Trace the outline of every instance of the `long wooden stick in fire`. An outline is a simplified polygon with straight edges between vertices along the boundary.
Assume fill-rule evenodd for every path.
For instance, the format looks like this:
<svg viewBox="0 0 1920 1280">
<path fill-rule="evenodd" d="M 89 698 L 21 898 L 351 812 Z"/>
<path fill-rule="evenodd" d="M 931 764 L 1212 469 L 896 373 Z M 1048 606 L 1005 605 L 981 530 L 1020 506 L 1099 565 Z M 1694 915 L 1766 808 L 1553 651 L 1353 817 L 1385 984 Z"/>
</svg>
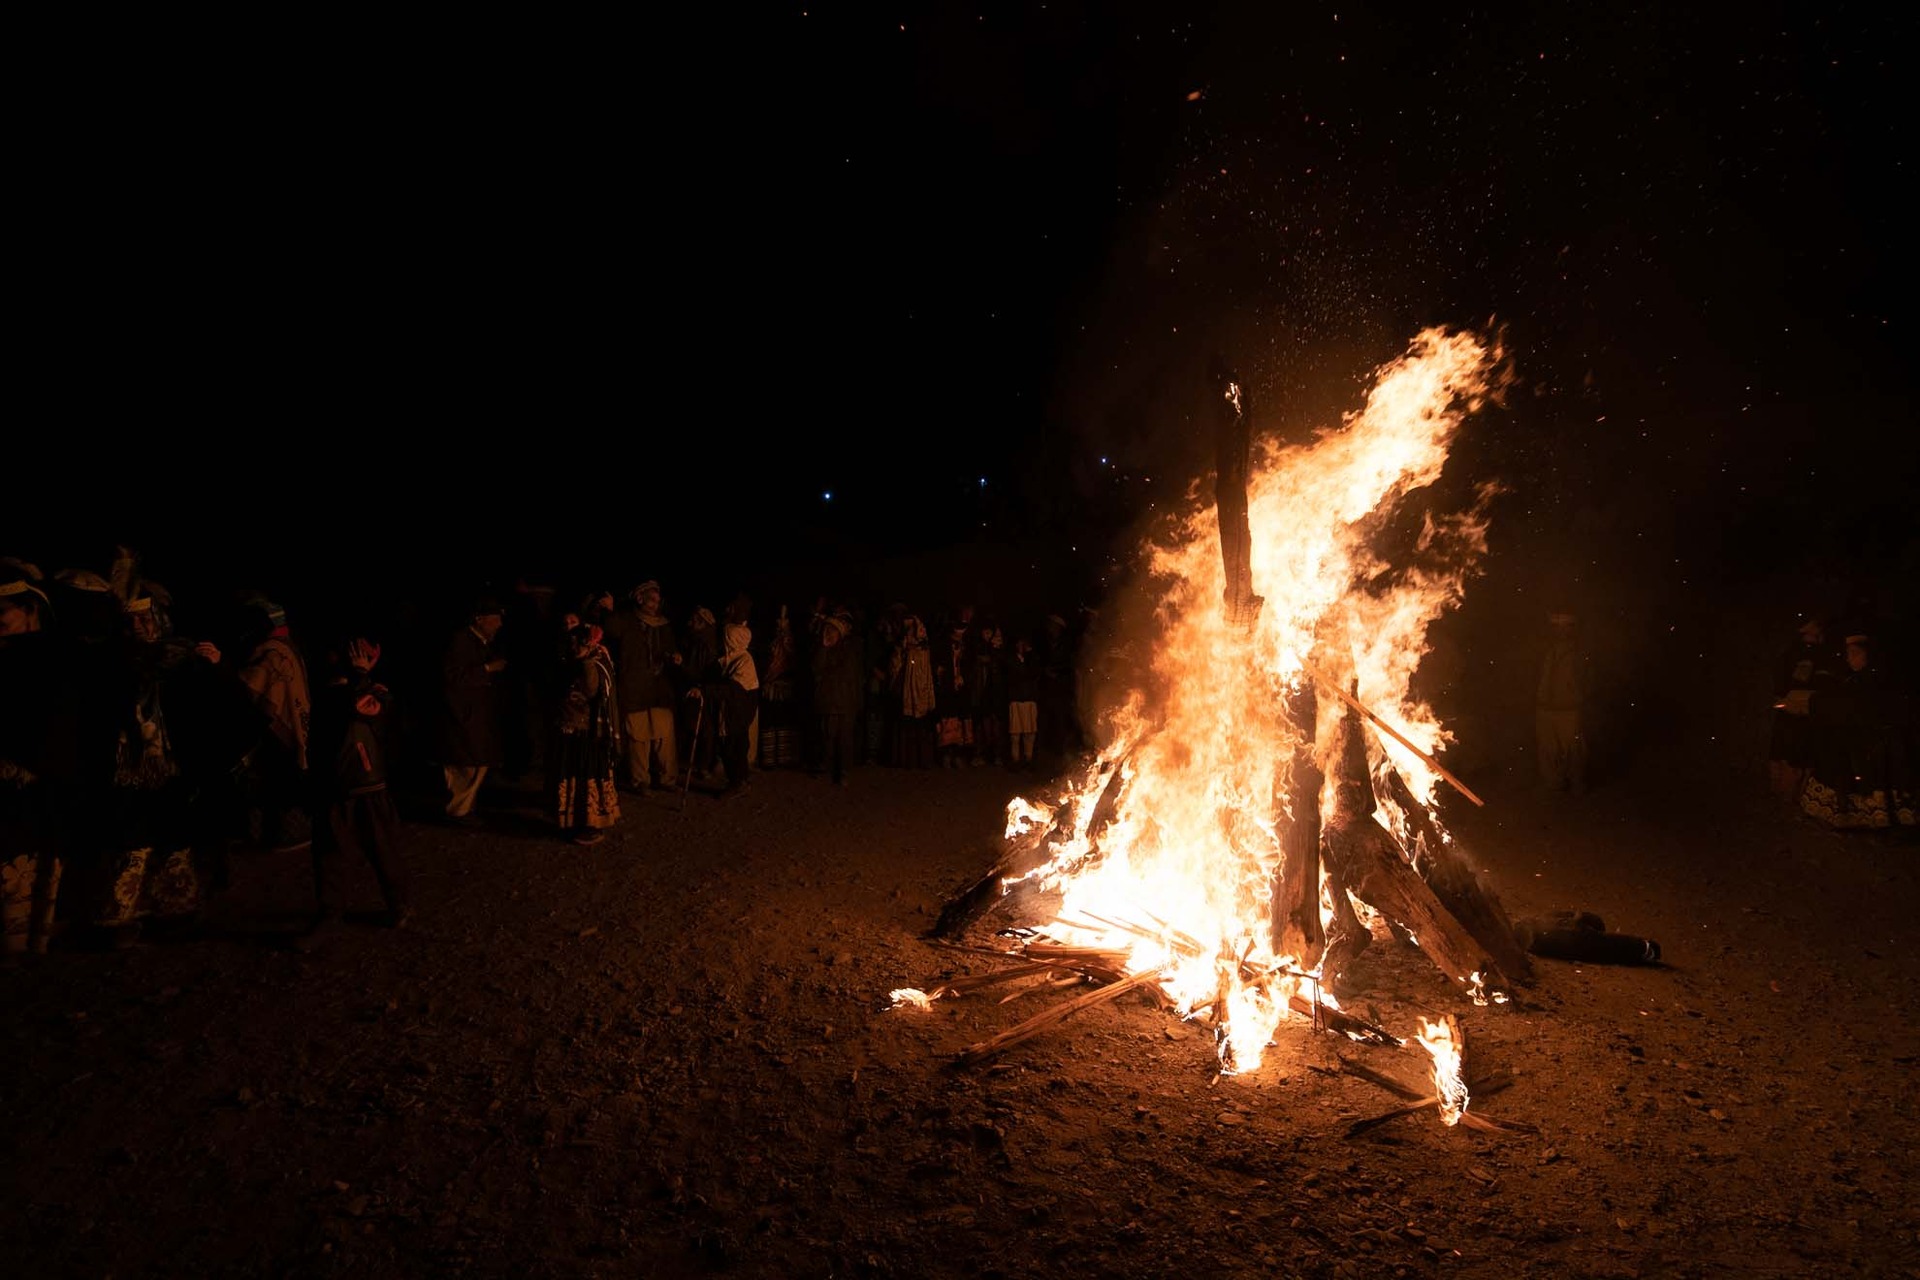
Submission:
<svg viewBox="0 0 1920 1280">
<path fill-rule="evenodd" d="M 1312 677 L 1328 688 L 1351 708 L 1363 715 L 1379 728 L 1413 753 L 1462 794 L 1477 806 L 1484 807 L 1484 801 L 1427 753 L 1410 741 L 1389 723 L 1348 693 L 1335 681 L 1309 664 L 1302 662 L 1303 669 Z"/>
</svg>

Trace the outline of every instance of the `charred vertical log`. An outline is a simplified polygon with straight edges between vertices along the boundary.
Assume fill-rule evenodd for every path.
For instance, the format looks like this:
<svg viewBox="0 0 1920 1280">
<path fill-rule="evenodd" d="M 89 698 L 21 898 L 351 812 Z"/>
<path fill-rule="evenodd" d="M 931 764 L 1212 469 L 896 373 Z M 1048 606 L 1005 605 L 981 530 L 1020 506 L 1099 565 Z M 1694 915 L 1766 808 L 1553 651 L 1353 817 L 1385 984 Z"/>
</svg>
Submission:
<svg viewBox="0 0 1920 1280">
<path fill-rule="evenodd" d="M 1336 991 L 1343 990 L 1345 978 L 1354 962 L 1372 943 L 1371 934 L 1358 917 L 1349 898 L 1342 868 L 1329 851 L 1326 862 L 1326 870 L 1332 907 L 1331 920 L 1326 930 L 1321 961 L 1321 973 L 1326 986 Z"/>
<path fill-rule="evenodd" d="M 1125 767 L 1129 757 L 1123 757 L 1111 763 L 1109 772 L 1092 811 L 1086 835 L 1091 846 L 1097 850 L 1107 832 L 1118 816 L 1121 803 L 1126 793 Z"/>
<path fill-rule="evenodd" d="M 1319 805 L 1324 776 L 1313 759 L 1318 700 L 1311 681 L 1306 681 L 1283 703 L 1284 731 L 1293 749 L 1280 768 L 1276 788 L 1275 826 L 1283 859 L 1274 887 L 1272 918 L 1273 947 L 1276 954 L 1293 956 L 1306 968 L 1319 964 L 1327 944 L 1320 916 L 1320 859 L 1321 823 Z"/>
<path fill-rule="evenodd" d="M 1389 796 L 1406 816 L 1413 866 L 1435 895 L 1495 960 L 1506 976 L 1521 983 L 1531 979 L 1532 965 L 1516 939 L 1514 927 L 1497 895 L 1472 868 L 1458 848 L 1445 841 L 1397 771 L 1389 768 L 1385 779 Z"/>
<path fill-rule="evenodd" d="M 1251 416 L 1246 389 L 1223 356 L 1215 355 L 1210 370 L 1214 400 L 1216 463 L 1216 504 L 1225 577 L 1224 604 L 1226 620 L 1231 627 L 1251 630 L 1263 601 L 1253 593 L 1247 487 L 1251 466 Z"/>
</svg>

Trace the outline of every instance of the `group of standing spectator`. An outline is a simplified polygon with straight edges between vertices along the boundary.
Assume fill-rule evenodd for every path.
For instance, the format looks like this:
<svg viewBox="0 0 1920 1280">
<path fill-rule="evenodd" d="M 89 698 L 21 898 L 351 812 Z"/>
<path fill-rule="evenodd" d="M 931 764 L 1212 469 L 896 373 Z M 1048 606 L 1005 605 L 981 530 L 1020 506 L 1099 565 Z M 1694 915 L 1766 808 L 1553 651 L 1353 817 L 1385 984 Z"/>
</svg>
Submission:
<svg viewBox="0 0 1920 1280">
<path fill-rule="evenodd" d="M 1915 829 L 1917 825 L 1913 768 L 1915 724 L 1911 694 L 1886 670 L 1877 638 L 1864 627 L 1844 628 L 1836 645 L 1824 617 L 1809 615 L 1800 620 L 1795 638 L 1776 664 L 1768 781 L 1774 793 L 1820 823 L 1841 830 Z"/>
<path fill-rule="evenodd" d="M 844 786 L 860 766 L 1026 769 L 1059 763 L 1083 745 L 1074 699 L 1074 629 L 1057 613 L 1015 632 L 963 605 L 927 621 L 904 603 L 873 611 L 821 597 L 807 610 L 780 608 L 757 644 L 752 603 L 745 595 L 671 616 L 659 581 L 643 580 L 620 598 L 599 590 L 566 609 L 553 589 L 518 582 L 508 596 L 474 596 L 437 642 L 413 633 L 414 663 L 383 661 L 383 637 L 303 619 L 297 633 L 280 603 L 259 591 L 241 594 L 216 640 L 177 632 L 172 595 L 123 547 L 106 570 L 42 571 L 24 559 L 0 560 L 0 892 L 9 950 L 44 950 L 57 924 L 109 945 L 126 945 L 148 929 L 191 920 L 227 885 L 237 849 L 312 850 L 314 940 L 341 925 L 350 866 L 364 861 L 383 894 L 386 922 L 403 926 L 411 912 L 397 791 L 414 763 L 431 766 L 439 818 L 456 827 L 483 824 L 491 784 L 536 779 L 556 832 L 589 847 L 620 821 L 622 803 L 693 788 L 727 799 L 747 791 L 754 768 L 799 767 Z"/>
<path fill-rule="evenodd" d="M 492 597 L 477 603 L 471 623 L 446 651 L 439 747 L 449 820 L 466 823 L 485 772 L 511 754 L 497 725 L 525 718 L 536 741 L 525 756 L 543 762 L 561 827 L 588 844 L 619 819 L 619 792 L 638 797 L 699 784 L 725 799 L 748 790 L 752 768 L 800 764 L 840 785 L 861 764 L 917 768 L 999 765 L 1020 770 L 1063 757 L 1083 745 L 1073 700 L 1074 636 L 1060 614 L 1042 619 L 1036 643 L 961 605 L 930 630 L 918 612 L 898 603 L 865 620 L 855 607 L 819 597 L 798 628 L 788 607 L 779 607 L 766 642 L 756 644 L 752 601 L 738 594 L 719 613 L 701 604 L 673 622 L 659 581 L 648 579 L 617 600 L 611 592 L 591 592 L 576 609 L 557 609 L 552 591 L 520 585 L 519 622 Z M 535 656 L 542 669 L 509 674 L 503 625 L 542 633 L 520 652 Z"/>
<path fill-rule="evenodd" d="M 146 930 L 190 922 L 230 882 L 230 855 L 238 845 L 314 852 L 316 926 L 340 916 L 340 860 L 355 852 L 367 857 L 386 892 L 390 921 L 404 923 L 407 902 L 385 764 L 386 689 L 370 677 L 380 650 L 362 639 L 323 652 L 317 689 L 279 603 L 258 593 L 242 597 L 220 643 L 176 632 L 171 592 L 142 572 L 137 555 L 121 547 L 106 573 L 71 567 L 49 574 L 23 558 L 0 559 L 0 901 L 8 951 L 45 951 L 57 924 L 107 945 L 128 945 Z"/>
</svg>

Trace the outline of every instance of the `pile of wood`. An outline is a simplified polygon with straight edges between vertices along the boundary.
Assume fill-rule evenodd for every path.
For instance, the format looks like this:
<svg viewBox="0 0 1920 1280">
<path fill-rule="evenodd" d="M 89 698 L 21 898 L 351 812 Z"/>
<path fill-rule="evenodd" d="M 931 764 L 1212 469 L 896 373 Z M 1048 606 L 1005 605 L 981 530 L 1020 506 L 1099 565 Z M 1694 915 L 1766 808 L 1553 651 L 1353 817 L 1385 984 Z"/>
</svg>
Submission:
<svg viewBox="0 0 1920 1280">
<path fill-rule="evenodd" d="M 1452 982 L 1476 999 L 1531 981 L 1532 967 L 1496 894 L 1434 826 L 1427 812 L 1390 764 L 1383 766 L 1387 794 L 1409 837 L 1404 845 L 1383 820 L 1366 753 L 1367 718 L 1340 703 L 1321 704 L 1308 684 L 1285 706 L 1281 731 L 1292 744 L 1276 783 L 1274 823 L 1281 853 L 1272 902 L 1271 947 L 1337 991 L 1342 990 L 1355 960 L 1373 939 L 1352 905 L 1356 899 L 1384 917 L 1399 935 L 1411 938 Z M 1044 802 L 1051 819 L 1008 841 L 993 867 L 949 898 L 931 934 L 951 940 L 984 916 L 1021 899 L 1006 886 L 1032 887 L 1031 872 L 1053 862 L 1057 873 L 1071 875 L 1097 863 L 1126 791 L 1126 755 L 1119 754 L 1098 764 L 1098 786 Z M 1325 776 L 1313 750 L 1318 714 L 1336 716 L 1328 767 L 1337 778 L 1324 819 L 1320 810 Z M 1321 928 L 1321 881 L 1324 870 L 1333 909 L 1331 928 Z M 1070 861 L 1057 856 L 1078 838 L 1082 841 Z"/>
<path fill-rule="evenodd" d="M 1321 642 L 1297 685 L 1284 691 L 1272 730 L 1282 760 L 1272 786 L 1271 829 L 1279 847 L 1253 850 L 1277 859 L 1270 922 L 1272 965 L 1225 956 L 1217 999 L 1185 1012 L 1225 1035 L 1227 997 L 1235 987 L 1272 994 L 1279 979 L 1289 979 L 1291 1008 L 1350 1038 L 1399 1047 L 1400 1039 L 1319 1001 L 1320 983 L 1337 992 L 1348 986 L 1354 962 L 1373 940 L 1354 903 L 1366 904 L 1400 937 L 1414 942 L 1455 986 L 1479 1003 L 1531 978 L 1531 965 L 1498 898 L 1436 827 L 1430 814 L 1392 765 L 1386 739 L 1411 752 L 1477 805 L 1479 797 L 1326 671 L 1346 672 L 1352 665 L 1331 634 Z M 1075 785 L 1057 785 L 1038 799 L 1042 820 L 1006 842 L 992 868 L 951 896 L 931 933 L 950 940 L 989 913 L 1031 897 L 1043 866 L 1051 877 L 1069 877 L 1096 865 L 1127 796 L 1129 749 L 1123 744 L 1104 754 Z M 1157 973 L 1128 974 L 1123 953 L 1068 947 L 1042 939 L 1029 942 L 1011 969 L 940 985 L 933 998 L 1000 983 L 1099 985 L 959 1054 L 961 1063 L 978 1062 L 1089 1008 L 1138 989 L 1169 1002 Z M 1262 603 L 1251 587 L 1246 491 L 1249 422 L 1242 389 L 1223 360 L 1216 371 L 1217 505 L 1226 588 L 1222 609 L 1228 625 L 1251 644 Z M 1210 952 L 1156 918 L 1148 924 L 1111 920 L 1058 922 L 1105 933 L 1134 932 L 1191 959 Z M 1240 812 L 1222 812 L 1222 825 L 1239 842 L 1270 838 Z M 1323 927 L 1322 882 L 1332 912 Z"/>
</svg>

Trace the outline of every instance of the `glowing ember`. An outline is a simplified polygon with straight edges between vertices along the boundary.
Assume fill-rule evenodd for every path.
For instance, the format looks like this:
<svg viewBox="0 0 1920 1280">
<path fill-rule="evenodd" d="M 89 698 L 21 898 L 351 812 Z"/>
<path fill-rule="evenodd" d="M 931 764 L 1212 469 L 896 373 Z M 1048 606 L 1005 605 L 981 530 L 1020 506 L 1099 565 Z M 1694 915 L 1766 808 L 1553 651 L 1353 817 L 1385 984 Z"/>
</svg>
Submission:
<svg viewBox="0 0 1920 1280">
<path fill-rule="evenodd" d="M 1017 798 L 1007 808 L 1009 841 L 1058 823 L 1048 862 L 1032 874 L 1063 895 L 1056 935 L 1064 942 L 1123 953 L 1130 974 L 1154 972 L 1183 1015 L 1211 1026 L 1226 1071 L 1253 1069 L 1295 994 L 1329 1003 L 1304 957 L 1275 953 L 1273 907 L 1283 855 L 1276 822 L 1292 811 L 1285 766 L 1303 739 L 1277 711 L 1313 669 L 1392 721 L 1417 752 L 1385 735 L 1368 735 L 1369 766 L 1377 776 L 1396 769 L 1415 803 L 1430 808 L 1438 777 L 1424 760 L 1450 740 L 1430 709 L 1408 693 L 1433 620 L 1460 601 L 1466 578 L 1485 546 L 1487 484 L 1468 513 L 1425 516 L 1423 531 L 1402 565 L 1389 563 L 1371 544 L 1403 499 L 1437 480 L 1459 422 L 1499 388 L 1500 352 L 1473 335 L 1436 329 L 1419 334 L 1406 355 L 1379 370 L 1364 408 L 1302 446 L 1257 442 L 1247 490 L 1253 590 L 1265 605 L 1249 622 L 1229 622 L 1217 511 L 1201 503 L 1149 552 L 1159 637 L 1140 686 L 1101 718 L 1108 745 L 1055 806 Z M 1407 818 L 1380 787 L 1380 815 L 1398 836 L 1406 835 Z M 1322 895 L 1321 924 L 1332 918 L 1333 903 Z"/>
<path fill-rule="evenodd" d="M 1449 1128 L 1458 1124 L 1469 1103 L 1469 1092 L 1462 1071 L 1462 1059 L 1456 1021 L 1450 1016 L 1434 1023 L 1424 1018 L 1419 1019 L 1418 1040 L 1433 1058 L 1435 1094 L 1440 1100 L 1440 1116 Z"/>
</svg>

